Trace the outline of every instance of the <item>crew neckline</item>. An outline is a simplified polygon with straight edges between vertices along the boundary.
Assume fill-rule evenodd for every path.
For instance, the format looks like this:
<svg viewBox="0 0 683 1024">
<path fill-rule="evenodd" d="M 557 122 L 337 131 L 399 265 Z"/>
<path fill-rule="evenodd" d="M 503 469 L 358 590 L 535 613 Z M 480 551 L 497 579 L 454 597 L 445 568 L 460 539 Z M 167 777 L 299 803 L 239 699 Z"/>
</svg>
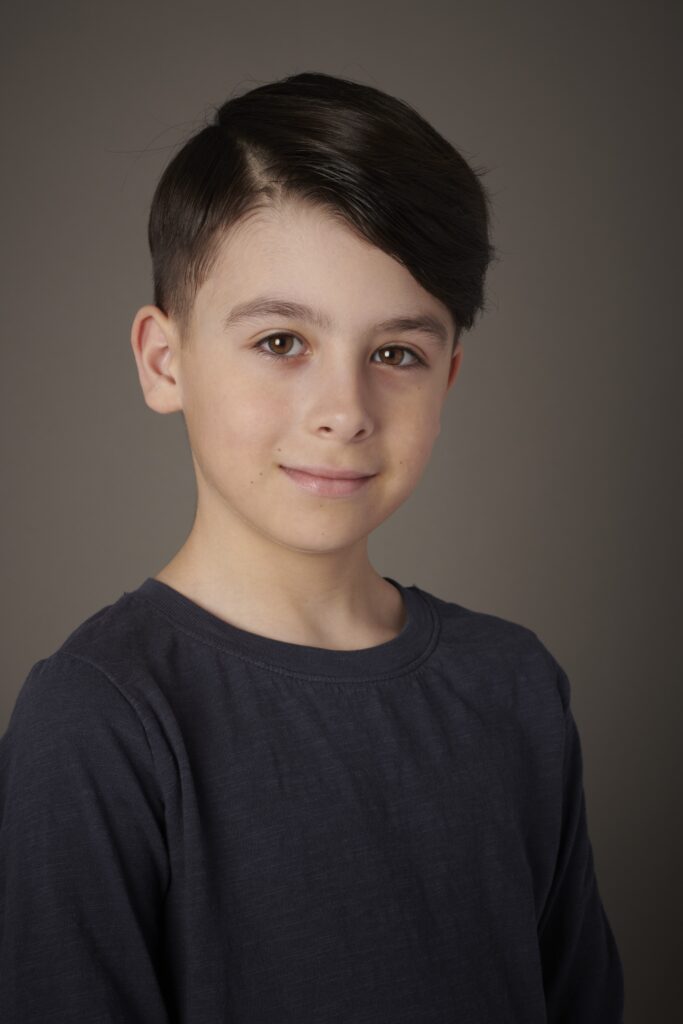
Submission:
<svg viewBox="0 0 683 1024">
<path fill-rule="evenodd" d="M 184 631 L 216 647 L 227 650 L 249 661 L 301 678 L 322 678 L 337 681 L 363 681 L 386 678 L 413 671 L 430 655 L 438 639 L 438 617 L 426 593 L 415 585 L 405 586 L 391 577 L 383 576 L 385 580 L 397 588 L 403 597 L 406 619 L 400 632 L 393 638 L 375 646 L 350 650 L 337 650 L 283 641 L 245 630 L 217 616 L 168 584 L 153 577 L 148 577 L 128 596 L 136 596 L 151 604 Z"/>
</svg>

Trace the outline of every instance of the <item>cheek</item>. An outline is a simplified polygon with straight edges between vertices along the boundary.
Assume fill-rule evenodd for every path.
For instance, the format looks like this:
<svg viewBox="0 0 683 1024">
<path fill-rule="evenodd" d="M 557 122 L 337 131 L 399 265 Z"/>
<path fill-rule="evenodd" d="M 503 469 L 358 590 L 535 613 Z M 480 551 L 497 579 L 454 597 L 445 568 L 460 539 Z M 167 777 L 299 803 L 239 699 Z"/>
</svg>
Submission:
<svg viewBox="0 0 683 1024">
<path fill-rule="evenodd" d="M 398 428 L 401 436 L 396 451 L 405 453 L 405 457 L 419 467 L 428 459 L 440 431 L 440 411 L 436 402 L 422 404 L 410 414 L 403 417 Z"/>
<path fill-rule="evenodd" d="M 239 395 L 234 397 L 230 411 L 225 413 L 227 423 L 233 440 L 241 445 L 242 450 L 258 452 L 266 447 L 272 451 L 279 438 L 284 436 L 287 427 L 292 421 L 292 411 L 285 402 L 278 400 L 277 395 L 269 394 L 267 388 L 260 388 L 257 393 L 252 392 L 249 396 Z"/>
<path fill-rule="evenodd" d="M 225 443 L 230 443 L 234 450 L 244 452 L 249 449 L 257 450 L 264 442 L 272 442 L 287 421 L 285 410 L 265 386 L 249 386 L 233 382 L 216 387 L 208 387 L 204 390 L 201 401 L 198 405 L 201 436 L 206 445 L 221 439 Z"/>
</svg>

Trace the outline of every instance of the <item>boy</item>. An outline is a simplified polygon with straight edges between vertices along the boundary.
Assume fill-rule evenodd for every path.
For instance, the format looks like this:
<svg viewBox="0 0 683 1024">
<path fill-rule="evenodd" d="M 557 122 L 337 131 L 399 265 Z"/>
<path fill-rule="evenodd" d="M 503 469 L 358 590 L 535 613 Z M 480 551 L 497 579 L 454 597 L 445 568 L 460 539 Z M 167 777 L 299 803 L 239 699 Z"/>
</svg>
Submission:
<svg viewBox="0 0 683 1024">
<path fill-rule="evenodd" d="M 89 618 L 28 674 L 2 742 L 0 995 L 6 1021 L 280 1024 L 287 1022 L 517 1024 L 622 1022 L 623 969 L 597 886 L 587 828 L 580 745 L 566 674 L 532 630 L 378 575 L 367 558 L 367 536 L 413 493 L 439 432 L 441 408 L 462 363 L 461 335 L 482 307 L 483 276 L 492 257 L 486 192 L 465 160 L 410 107 L 367 86 L 312 72 L 271 83 L 227 102 L 167 166 L 153 199 L 149 227 L 156 301 L 137 310 L 130 339 L 146 404 L 158 413 L 183 412 L 197 481 L 196 517 L 186 543 L 163 569 Z"/>
</svg>

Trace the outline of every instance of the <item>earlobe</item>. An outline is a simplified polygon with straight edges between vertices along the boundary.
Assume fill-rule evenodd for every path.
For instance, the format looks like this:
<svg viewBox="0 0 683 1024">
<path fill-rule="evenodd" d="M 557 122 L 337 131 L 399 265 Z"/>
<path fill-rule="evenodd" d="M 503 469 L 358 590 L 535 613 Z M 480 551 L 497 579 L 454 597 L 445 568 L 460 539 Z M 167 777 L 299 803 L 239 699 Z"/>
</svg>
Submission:
<svg viewBox="0 0 683 1024">
<path fill-rule="evenodd" d="M 168 413 L 181 410 L 182 406 L 179 385 L 175 372 L 174 361 L 177 343 L 173 326 L 170 320 L 157 306 L 145 305 L 138 310 L 133 321 L 130 339 L 137 368 L 140 383 L 146 403 L 151 409 L 160 413 Z"/>
</svg>

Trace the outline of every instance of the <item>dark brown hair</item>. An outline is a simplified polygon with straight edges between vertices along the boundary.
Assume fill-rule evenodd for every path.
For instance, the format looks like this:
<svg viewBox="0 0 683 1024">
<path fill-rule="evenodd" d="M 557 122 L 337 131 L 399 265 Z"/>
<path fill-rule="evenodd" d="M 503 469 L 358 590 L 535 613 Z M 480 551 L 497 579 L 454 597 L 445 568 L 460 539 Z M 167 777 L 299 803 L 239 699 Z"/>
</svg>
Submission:
<svg viewBox="0 0 683 1024">
<path fill-rule="evenodd" d="M 214 119 L 189 138 L 165 168 L 153 195 L 147 231 L 153 266 L 154 303 L 179 323 L 183 335 L 188 325 L 196 292 L 209 274 L 227 230 L 258 210 L 296 198 L 323 207 L 367 240 L 402 263 L 416 280 L 450 310 L 456 326 L 454 345 L 484 307 L 484 279 L 488 266 L 496 257 L 490 241 L 490 199 L 477 170 L 410 105 L 371 86 L 319 72 L 305 72 L 259 86 L 212 109 Z"/>
</svg>

